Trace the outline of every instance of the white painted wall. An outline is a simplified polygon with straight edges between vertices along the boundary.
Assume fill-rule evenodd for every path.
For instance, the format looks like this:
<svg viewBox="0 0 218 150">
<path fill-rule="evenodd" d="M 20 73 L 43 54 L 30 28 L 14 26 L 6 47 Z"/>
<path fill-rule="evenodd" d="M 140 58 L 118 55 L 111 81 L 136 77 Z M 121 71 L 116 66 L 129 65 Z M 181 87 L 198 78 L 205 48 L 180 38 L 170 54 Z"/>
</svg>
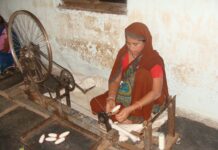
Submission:
<svg viewBox="0 0 218 150">
<path fill-rule="evenodd" d="M 171 94 L 177 94 L 177 106 L 185 109 L 189 111 L 195 112 L 203 116 L 212 118 L 217 121 L 218 119 L 218 83 L 218 73 L 217 69 L 218 59 L 218 16 L 218 0 L 195 0 L 191 1 L 185 0 L 167 0 L 163 1 L 159 0 L 144 0 L 137 3 L 133 0 L 128 0 L 128 8 L 129 14 L 128 16 L 129 22 L 143 20 L 149 27 L 153 36 L 153 42 L 154 48 L 156 48 L 165 59 L 168 81 Z"/>
<path fill-rule="evenodd" d="M 39 18 L 47 31 L 53 48 L 54 60 L 62 64 L 73 72 L 77 72 L 93 76 L 99 76 L 106 80 L 109 74 L 115 56 L 118 50 L 124 44 L 123 30 L 128 24 L 134 21 L 140 21 L 145 23 L 149 28 L 153 36 L 153 42 L 154 48 L 158 50 L 165 60 L 167 75 L 171 95 L 177 94 L 177 106 L 190 112 L 194 112 L 218 122 L 218 87 L 217 83 L 218 79 L 218 73 L 217 69 L 218 45 L 218 0 L 194 0 L 190 1 L 186 0 L 136 0 L 128 0 L 128 15 L 112 15 L 82 11 L 58 9 L 57 5 L 61 2 L 57 0 L 0 0 L 0 13 L 8 20 L 10 15 L 16 10 L 23 9 L 29 10 Z M 105 82 L 98 85 L 106 88 Z"/>
</svg>

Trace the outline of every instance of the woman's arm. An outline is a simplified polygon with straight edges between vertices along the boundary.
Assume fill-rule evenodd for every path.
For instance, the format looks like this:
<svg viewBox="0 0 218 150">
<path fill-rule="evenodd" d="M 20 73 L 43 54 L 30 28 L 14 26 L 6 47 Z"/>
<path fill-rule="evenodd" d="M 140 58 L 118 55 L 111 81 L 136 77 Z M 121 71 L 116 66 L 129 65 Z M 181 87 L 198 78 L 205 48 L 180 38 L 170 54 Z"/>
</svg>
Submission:
<svg viewBox="0 0 218 150">
<path fill-rule="evenodd" d="M 115 98 L 117 93 L 117 91 L 120 85 L 121 79 L 121 75 L 122 77 L 121 73 L 116 77 L 118 78 L 116 78 L 110 83 L 109 84 L 108 94 L 108 98 L 113 97 Z"/>
<path fill-rule="evenodd" d="M 106 107 L 106 112 L 110 112 L 113 108 L 114 106 L 115 108 L 115 100 L 118 88 L 119 88 L 122 75 L 121 76 L 121 72 L 116 79 L 109 83 L 109 87 L 107 100 Z"/>
<path fill-rule="evenodd" d="M 161 95 L 163 83 L 163 76 L 158 78 L 153 78 L 152 90 L 145 95 L 142 99 L 138 101 L 134 104 L 130 106 L 132 111 L 136 110 L 137 109 L 141 108 L 146 105 L 151 103 L 152 102 L 153 102 L 158 99 Z"/>
<path fill-rule="evenodd" d="M 126 120 L 130 113 L 137 109 L 141 109 L 144 106 L 151 103 L 152 102 L 159 98 L 161 95 L 163 83 L 163 76 L 162 76 L 158 78 L 153 78 L 152 90 L 146 94 L 143 98 L 130 106 L 125 108 L 119 113 L 116 115 L 116 119 L 120 122 L 122 122 Z"/>
</svg>

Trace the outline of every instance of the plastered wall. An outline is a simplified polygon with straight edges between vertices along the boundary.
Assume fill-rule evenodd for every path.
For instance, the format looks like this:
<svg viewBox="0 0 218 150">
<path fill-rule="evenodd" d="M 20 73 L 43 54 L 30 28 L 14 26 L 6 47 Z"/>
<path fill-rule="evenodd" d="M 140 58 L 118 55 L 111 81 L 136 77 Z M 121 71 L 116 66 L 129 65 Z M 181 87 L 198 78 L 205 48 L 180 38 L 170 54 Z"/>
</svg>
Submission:
<svg viewBox="0 0 218 150">
<path fill-rule="evenodd" d="M 137 3 L 133 0 L 129 0 L 128 7 L 129 12 L 128 17 L 128 22 L 143 20 L 149 27 L 153 36 L 153 45 L 165 59 L 167 74 L 169 84 L 170 94 L 177 94 L 177 106 L 191 112 L 194 112 L 203 116 L 213 118 L 214 120 L 218 120 L 218 108 L 217 110 L 218 102 L 218 73 L 217 68 L 218 58 L 217 60 L 218 52 L 218 9 L 218 1 L 214 0 L 195 0 L 191 1 L 185 0 L 179 0 L 175 1 L 171 0 L 167 0 L 163 1 L 159 0 L 145 0 L 141 3 Z"/>
<path fill-rule="evenodd" d="M 124 44 L 124 28 L 130 23 L 134 21 L 140 21 L 146 23 L 152 33 L 154 49 L 155 47 L 163 57 L 165 61 L 170 93 L 177 96 L 177 106 L 183 109 L 214 120 L 218 122 L 218 87 L 217 83 L 218 79 L 218 73 L 217 69 L 218 45 L 218 0 L 194 0 L 190 1 L 186 0 L 136 0 L 128 0 L 127 5 L 128 15 L 115 15 L 81 11 L 60 9 L 56 7 L 61 2 L 58 0 L 0 0 L 0 13 L 8 20 L 10 15 L 16 10 L 23 9 L 29 10 L 37 16 L 41 21 L 48 33 L 52 48 L 55 61 L 68 68 L 73 72 L 77 72 L 85 74 L 89 76 L 98 76 L 106 80 L 107 79 L 115 57 L 119 48 Z M 105 84 L 101 83 L 102 88 L 107 88 Z"/>
<path fill-rule="evenodd" d="M 55 61 L 68 68 L 73 72 L 77 72 L 92 76 L 98 75 L 106 80 L 107 79 L 114 60 L 116 56 L 118 50 L 124 43 L 123 29 L 125 28 L 127 21 L 127 15 L 115 15 L 82 11 L 63 9 L 58 8 L 58 5 L 62 2 L 58 0 L 32 0 L 28 1 L 22 0 L 10 0 L 8 1 L 4 0 L 0 0 L 0 6 L 1 10 L 0 12 L 8 21 L 10 16 L 14 11 L 24 9 L 29 11 L 36 15 L 42 23 L 46 30 L 49 36 L 50 42 L 52 46 L 53 55 Z"/>
</svg>

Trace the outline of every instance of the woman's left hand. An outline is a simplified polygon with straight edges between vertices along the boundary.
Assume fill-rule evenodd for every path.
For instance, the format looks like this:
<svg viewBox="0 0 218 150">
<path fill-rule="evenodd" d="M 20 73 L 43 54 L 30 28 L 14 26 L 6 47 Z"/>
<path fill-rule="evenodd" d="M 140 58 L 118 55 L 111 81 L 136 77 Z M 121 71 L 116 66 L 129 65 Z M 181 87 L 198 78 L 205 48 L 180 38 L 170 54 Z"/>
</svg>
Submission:
<svg viewBox="0 0 218 150">
<path fill-rule="evenodd" d="M 115 114 L 115 118 L 116 118 L 118 122 L 122 122 L 125 121 L 131 112 L 131 111 L 130 107 L 127 107 L 123 108 L 116 116 Z"/>
</svg>

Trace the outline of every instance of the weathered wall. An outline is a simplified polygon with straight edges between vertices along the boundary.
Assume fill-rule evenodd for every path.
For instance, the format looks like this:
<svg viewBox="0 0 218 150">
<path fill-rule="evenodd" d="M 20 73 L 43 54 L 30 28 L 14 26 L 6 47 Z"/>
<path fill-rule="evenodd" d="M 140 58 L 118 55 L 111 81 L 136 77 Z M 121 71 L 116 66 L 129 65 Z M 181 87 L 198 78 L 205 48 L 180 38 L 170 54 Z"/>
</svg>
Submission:
<svg viewBox="0 0 218 150">
<path fill-rule="evenodd" d="M 192 112 L 195 112 L 211 119 L 218 121 L 218 108 L 218 85 L 216 84 L 218 80 L 218 72 L 216 68 L 218 63 L 217 56 L 218 58 L 218 36 L 218 8 L 218 0 L 195 0 L 191 1 L 185 0 L 179 0 L 175 1 L 171 0 L 141 0 L 136 2 L 135 0 L 128 0 L 128 15 L 114 15 L 72 10 L 57 9 L 59 1 L 57 0 L 0 0 L 0 13 L 7 19 L 15 10 L 24 9 L 31 11 L 40 19 L 49 35 L 54 55 L 54 60 L 62 64 L 73 72 L 78 72 L 89 75 L 97 75 L 107 79 L 116 54 L 118 50 L 124 43 L 123 30 L 125 26 L 134 21 L 141 21 L 147 24 L 150 29 L 153 36 L 153 42 L 154 48 L 158 50 L 165 60 L 166 68 L 170 91 L 172 95 L 177 94 L 177 106 Z"/>
<path fill-rule="evenodd" d="M 218 102 L 218 73 L 216 65 L 218 62 L 217 56 L 218 56 L 218 13 L 218 0 L 195 0 L 191 1 L 185 0 L 179 0 L 175 1 L 171 0 L 167 0 L 163 1 L 159 0 L 145 0 L 142 2 L 137 4 L 134 0 L 129 0 L 128 7 L 129 14 L 128 17 L 129 22 L 143 20 L 149 27 L 152 33 L 154 47 L 158 50 L 165 60 L 168 78 L 170 93 L 177 95 L 177 106 L 202 115 L 218 120 L 218 108 L 217 110 Z"/>
<path fill-rule="evenodd" d="M 22 0 L 1 0 L 0 5 L 1 10 L 0 12 L 8 21 L 10 16 L 13 12 L 17 10 L 24 9 L 29 11 L 36 15 L 42 23 L 48 33 L 51 44 L 54 57 L 54 60 L 71 70 L 73 72 L 78 72 L 89 75 L 97 75 L 101 76 L 106 79 L 107 79 L 112 65 L 115 57 L 119 48 L 120 48 L 124 41 L 123 30 L 125 28 L 127 21 L 127 16 L 123 15 L 114 15 L 99 13 L 63 9 L 59 9 L 58 5 L 62 2 L 58 0 L 32 0 L 28 1 Z"/>
</svg>

